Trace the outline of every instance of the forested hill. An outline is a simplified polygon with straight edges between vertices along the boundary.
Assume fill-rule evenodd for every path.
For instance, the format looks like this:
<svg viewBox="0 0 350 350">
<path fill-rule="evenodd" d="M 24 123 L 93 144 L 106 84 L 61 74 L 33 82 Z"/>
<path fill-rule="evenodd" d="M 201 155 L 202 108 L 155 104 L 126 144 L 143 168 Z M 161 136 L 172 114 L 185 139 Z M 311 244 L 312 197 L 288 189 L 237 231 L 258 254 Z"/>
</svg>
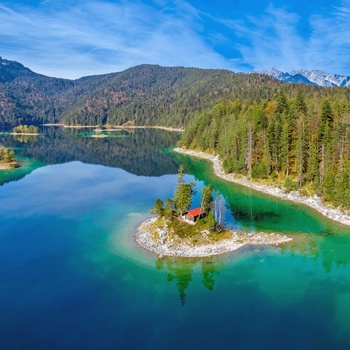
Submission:
<svg viewBox="0 0 350 350">
<path fill-rule="evenodd" d="M 272 100 L 262 99 L 255 101 L 238 99 L 221 103 L 209 111 L 201 114 L 187 126 L 181 140 L 181 146 L 217 154 L 222 158 L 225 171 L 241 174 L 268 183 L 279 184 L 289 190 L 299 189 L 303 194 L 317 194 L 333 204 L 350 210 L 350 92 L 347 88 L 317 89 L 310 89 L 303 85 L 288 85 L 287 94 L 281 90 Z"/>
<path fill-rule="evenodd" d="M 65 113 L 65 123 L 70 124 L 122 124 L 126 122 L 131 122 L 136 125 L 162 125 L 180 127 L 200 112 L 212 107 L 220 100 L 236 97 L 257 99 L 261 97 L 268 98 L 274 94 L 281 83 L 266 76 L 255 74 L 249 75 L 239 74 L 224 70 L 216 70 L 176 67 L 162 67 L 154 65 L 141 65 L 124 71 L 107 84 L 79 101 Z"/>
<path fill-rule="evenodd" d="M 182 127 L 201 113 L 210 110 L 219 102 L 240 100 L 246 107 L 274 100 L 282 90 L 289 100 L 293 100 L 297 90 L 301 89 L 307 98 L 315 104 L 320 104 L 323 97 L 327 96 L 333 101 L 347 100 L 349 89 L 345 88 L 327 88 L 285 83 L 262 74 L 240 74 L 225 70 L 220 70 L 174 67 L 162 67 L 155 65 L 142 65 L 128 69 L 122 72 L 86 77 L 75 80 L 54 78 L 34 73 L 19 63 L 0 58 L 0 125 L 19 124 L 54 123 L 61 122 L 72 125 L 92 125 L 105 124 L 118 125 L 126 123 L 137 125 L 160 125 Z M 319 113 L 316 107 L 313 113 Z"/>
<path fill-rule="evenodd" d="M 245 75 L 223 70 L 209 70 L 192 68 L 172 67 L 162 67 L 154 65 L 141 65 L 119 73 L 85 77 L 77 80 L 70 80 L 47 77 L 33 72 L 19 63 L 0 58 L 0 124 L 63 122 L 70 124 L 121 124 L 129 121 L 137 125 L 164 125 L 177 127 L 182 126 L 195 115 L 214 106 L 219 101 L 238 97 L 254 99 L 272 97 L 282 83 L 266 76 L 257 74 Z"/>
<path fill-rule="evenodd" d="M 105 84 L 118 75 L 118 73 L 86 77 L 76 80 L 71 80 L 48 77 L 33 72 L 18 62 L 6 60 L 0 57 L 0 125 L 6 125 L 57 122 L 62 120 L 64 112 L 79 99 Z"/>
</svg>

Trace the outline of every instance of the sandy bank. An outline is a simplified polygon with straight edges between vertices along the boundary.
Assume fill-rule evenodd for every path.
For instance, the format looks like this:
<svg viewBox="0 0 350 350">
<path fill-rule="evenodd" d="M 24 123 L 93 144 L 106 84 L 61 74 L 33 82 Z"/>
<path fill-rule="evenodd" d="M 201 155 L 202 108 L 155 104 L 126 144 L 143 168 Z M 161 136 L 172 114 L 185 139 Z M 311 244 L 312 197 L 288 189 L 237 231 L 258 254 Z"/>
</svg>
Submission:
<svg viewBox="0 0 350 350">
<path fill-rule="evenodd" d="M 95 135 L 91 135 L 90 137 L 95 138 L 104 138 L 108 137 L 108 135 L 102 134 L 93 134 Z"/>
<path fill-rule="evenodd" d="M 293 239 L 279 234 L 253 233 L 245 234 L 241 232 L 232 232 L 232 238 L 223 240 L 213 243 L 198 245 L 189 244 L 180 240 L 175 242 L 164 227 L 156 229 L 156 236 L 151 231 L 151 227 L 158 218 L 151 218 L 141 223 L 137 229 L 135 236 L 136 242 L 142 247 L 150 251 L 160 257 L 166 256 L 195 258 L 200 257 L 207 257 L 231 252 L 239 249 L 245 246 L 272 245 L 277 245 L 291 241 Z M 203 236 L 207 233 L 203 232 Z"/>
<path fill-rule="evenodd" d="M 0 166 L 0 170 L 10 170 L 18 168 L 20 165 L 18 161 L 13 161 L 9 163 L 1 163 Z"/>
<path fill-rule="evenodd" d="M 238 178 L 231 174 L 225 174 L 222 165 L 222 163 L 218 156 L 214 156 L 204 152 L 200 152 L 181 148 L 175 148 L 174 151 L 184 154 L 210 160 L 213 164 L 213 168 L 216 175 L 222 179 L 248 187 L 257 191 L 277 197 L 284 200 L 289 200 L 298 203 L 304 204 L 316 210 L 320 213 L 328 218 L 338 222 L 342 224 L 350 226 L 350 215 L 344 213 L 338 209 L 333 207 L 324 205 L 321 200 L 317 195 L 310 197 L 301 195 L 298 191 L 286 192 L 284 189 L 266 185 L 259 184 L 245 178 Z"/>
</svg>

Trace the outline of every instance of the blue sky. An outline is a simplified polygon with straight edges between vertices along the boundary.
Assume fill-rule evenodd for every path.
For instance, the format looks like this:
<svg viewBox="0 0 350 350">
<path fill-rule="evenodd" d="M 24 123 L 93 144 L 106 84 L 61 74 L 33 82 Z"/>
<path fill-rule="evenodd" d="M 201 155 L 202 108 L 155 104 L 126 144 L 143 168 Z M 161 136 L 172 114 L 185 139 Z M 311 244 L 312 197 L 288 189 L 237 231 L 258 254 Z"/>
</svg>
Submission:
<svg viewBox="0 0 350 350">
<path fill-rule="evenodd" d="M 325 1 L 235 0 L 190 0 L 186 1 L 148 0 L 131 1 L 123 0 L 12 0 L 0 1 L 0 57 L 18 61 L 36 72 L 51 76 L 73 78 L 89 75 L 121 71 L 142 63 L 176 66 L 229 69 L 234 71 L 245 72 L 267 69 L 273 67 L 283 71 L 319 69 L 338 74 L 350 75 L 350 0 Z"/>
</svg>

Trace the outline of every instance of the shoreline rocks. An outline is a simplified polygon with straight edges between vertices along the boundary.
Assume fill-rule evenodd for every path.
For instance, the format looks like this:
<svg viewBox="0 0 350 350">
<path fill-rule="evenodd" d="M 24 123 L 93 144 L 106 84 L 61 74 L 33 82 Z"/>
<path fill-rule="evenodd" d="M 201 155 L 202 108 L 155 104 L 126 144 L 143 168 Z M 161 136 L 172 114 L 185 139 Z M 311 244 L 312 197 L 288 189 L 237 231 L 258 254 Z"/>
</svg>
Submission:
<svg viewBox="0 0 350 350">
<path fill-rule="evenodd" d="M 143 248 L 150 251 L 160 257 L 166 256 L 177 257 L 195 258 L 208 257 L 227 253 L 235 251 L 245 246 L 278 245 L 291 241 L 293 239 L 279 234 L 270 233 L 272 234 L 261 233 L 263 232 L 256 233 L 244 234 L 240 232 L 232 232 L 232 239 L 224 239 L 217 242 L 199 245 L 189 244 L 185 242 L 173 242 L 173 240 L 168 241 L 165 236 L 169 233 L 162 226 L 161 230 L 157 229 L 157 235 L 152 234 L 151 227 L 158 218 L 152 218 L 146 220 L 139 225 L 135 234 L 135 239 L 138 245 Z"/>
<path fill-rule="evenodd" d="M 299 191 L 294 191 L 287 193 L 284 189 L 272 186 L 259 184 L 245 178 L 238 178 L 231 174 L 225 174 L 222 165 L 222 163 L 218 156 L 214 156 L 207 153 L 180 148 L 176 148 L 173 150 L 179 153 L 197 157 L 211 161 L 213 165 L 214 173 L 219 177 L 227 181 L 239 184 L 257 191 L 285 200 L 287 200 L 306 205 L 314 209 L 326 217 L 332 220 L 340 223 L 344 225 L 350 226 L 350 215 L 344 213 L 338 209 L 323 204 L 320 198 L 316 195 L 314 197 L 301 195 Z"/>
</svg>

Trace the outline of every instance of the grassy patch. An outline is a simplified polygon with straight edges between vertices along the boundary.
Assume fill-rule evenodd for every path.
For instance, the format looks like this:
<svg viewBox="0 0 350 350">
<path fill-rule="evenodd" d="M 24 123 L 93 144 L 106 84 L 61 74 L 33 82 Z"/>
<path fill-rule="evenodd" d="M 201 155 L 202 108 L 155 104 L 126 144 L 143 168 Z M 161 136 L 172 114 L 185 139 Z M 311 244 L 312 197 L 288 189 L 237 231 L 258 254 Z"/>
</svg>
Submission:
<svg viewBox="0 0 350 350">
<path fill-rule="evenodd" d="M 209 226 L 205 220 L 205 219 L 198 220 L 194 225 L 189 224 L 181 220 L 175 219 L 168 221 L 168 228 L 173 230 L 173 235 L 178 237 L 182 240 L 192 244 L 202 244 L 221 241 L 221 240 L 228 239 L 232 237 L 232 232 L 224 228 L 220 233 L 218 233 L 209 229 Z"/>
</svg>

